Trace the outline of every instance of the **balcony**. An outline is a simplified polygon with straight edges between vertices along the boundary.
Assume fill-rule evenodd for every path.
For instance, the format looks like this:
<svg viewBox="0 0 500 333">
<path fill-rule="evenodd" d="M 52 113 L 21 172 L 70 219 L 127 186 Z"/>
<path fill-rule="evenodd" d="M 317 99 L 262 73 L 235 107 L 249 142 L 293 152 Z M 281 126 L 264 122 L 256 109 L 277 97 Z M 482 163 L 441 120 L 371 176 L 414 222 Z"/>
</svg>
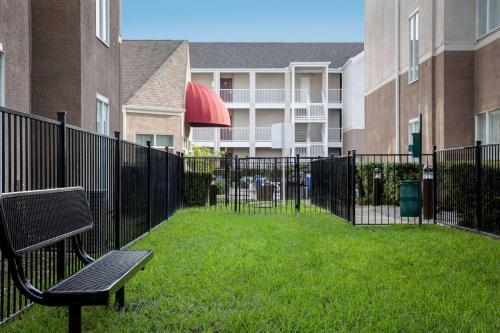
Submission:
<svg viewBox="0 0 500 333">
<path fill-rule="evenodd" d="M 219 131 L 220 136 L 219 138 L 221 142 L 234 142 L 249 141 L 250 139 L 250 129 L 247 127 L 232 127 L 230 128 L 220 128 Z"/>
<path fill-rule="evenodd" d="M 326 121 L 326 111 L 323 103 L 310 103 L 303 107 L 295 107 L 293 115 L 294 115 L 294 120 L 297 122 L 305 121 L 309 122 L 320 121 Z"/>
<path fill-rule="evenodd" d="M 186 137 L 183 137 L 182 148 L 184 152 L 188 152 L 192 150 L 192 143 L 190 139 Z"/>
<path fill-rule="evenodd" d="M 192 128 L 193 134 L 193 142 L 214 142 L 216 137 L 216 134 L 218 130 L 217 128 L 203 128 L 200 127 L 196 128 Z"/>
<path fill-rule="evenodd" d="M 316 157 L 320 156 L 322 157 L 326 156 L 326 152 L 325 145 L 322 143 L 295 143 L 294 148 L 294 155 L 298 154 L 303 157 Z"/>
<path fill-rule="evenodd" d="M 285 101 L 285 89 L 256 89 L 255 93 L 256 93 L 255 97 L 256 101 L 256 103 L 269 104 L 275 104 L 284 103 Z"/>
<path fill-rule="evenodd" d="M 293 102 L 296 103 L 309 103 L 310 99 L 310 94 L 309 90 L 305 89 L 295 89 L 294 94 L 294 98 Z"/>
<path fill-rule="evenodd" d="M 250 89 L 220 89 L 220 96 L 222 100 L 226 103 L 249 103 L 250 101 Z"/>
<path fill-rule="evenodd" d="M 328 128 L 328 141 L 329 143 L 340 142 L 342 141 L 342 129 L 340 128 Z"/>
<path fill-rule="evenodd" d="M 342 103 L 342 89 L 329 89 L 328 92 L 328 103 Z"/>
<path fill-rule="evenodd" d="M 270 142 L 272 139 L 272 128 L 270 127 L 256 127 L 255 130 L 255 141 L 258 142 Z"/>
</svg>

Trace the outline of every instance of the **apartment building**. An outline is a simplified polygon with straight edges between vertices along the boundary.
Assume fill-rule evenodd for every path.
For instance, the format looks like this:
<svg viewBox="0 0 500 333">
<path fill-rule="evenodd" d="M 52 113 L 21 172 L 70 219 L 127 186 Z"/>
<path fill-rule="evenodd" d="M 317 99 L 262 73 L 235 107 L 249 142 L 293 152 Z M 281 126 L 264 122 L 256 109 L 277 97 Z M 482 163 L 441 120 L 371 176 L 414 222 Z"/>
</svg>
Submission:
<svg viewBox="0 0 500 333">
<path fill-rule="evenodd" d="M 422 125 L 424 152 L 430 152 L 433 145 L 444 148 L 472 145 L 476 139 L 486 143 L 500 143 L 500 0 L 366 0 L 365 47 L 365 151 L 376 153 L 408 153 L 407 146 L 411 141 L 411 133 L 418 131 Z M 422 124 L 419 123 L 419 114 L 422 114 Z"/>
<path fill-rule="evenodd" d="M 189 68 L 188 41 L 162 40 L 155 41 L 147 40 L 131 40 L 123 42 L 122 55 L 122 119 L 123 137 L 128 140 L 143 144 L 150 140 L 152 146 L 159 148 L 169 147 L 177 151 L 186 151 L 190 150 L 189 126 L 185 124 L 185 88 L 190 76 Z"/>
<path fill-rule="evenodd" d="M 120 89 L 119 85 L 120 61 L 120 0 L 68 0 L 64 1 L 54 0 L 0 0 L 0 104 L 18 111 L 40 115 L 53 119 L 57 118 L 57 112 L 66 111 L 68 123 L 77 126 L 107 134 L 120 129 Z"/>
<path fill-rule="evenodd" d="M 20 0 L 16 1 L 6 0 L 0 0 L 0 106 L 6 107 L 29 113 L 31 105 L 30 99 L 31 95 L 30 65 L 31 59 L 31 15 L 30 0 Z"/>
<path fill-rule="evenodd" d="M 363 51 L 363 43 L 189 43 L 191 74 L 191 80 L 212 88 L 222 98 L 230 112 L 232 126 L 228 128 L 192 128 L 192 139 L 194 145 L 211 147 L 231 155 L 246 156 L 292 156 L 296 154 L 303 156 L 325 156 L 331 154 L 340 154 L 343 147 L 342 140 L 344 107 L 343 102 L 343 70 L 348 60 Z"/>
<path fill-rule="evenodd" d="M 31 2 L 32 28 L 32 40 L 31 87 L 32 91 L 31 106 L 32 113 L 55 119 L 57 112 L 67 111 L 67 119 L 70 124 L 107 134 L 120 129 L 120 37 L 120 0 L 89 0 L 85 1 L 75 0 L 40 0 Z"/>
</svg>

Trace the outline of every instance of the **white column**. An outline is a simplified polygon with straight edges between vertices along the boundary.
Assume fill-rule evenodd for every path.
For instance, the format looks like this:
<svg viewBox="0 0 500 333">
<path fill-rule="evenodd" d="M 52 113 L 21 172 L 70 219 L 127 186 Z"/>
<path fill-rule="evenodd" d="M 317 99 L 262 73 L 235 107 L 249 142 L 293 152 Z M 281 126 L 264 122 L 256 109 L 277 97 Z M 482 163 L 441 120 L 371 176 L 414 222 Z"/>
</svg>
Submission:
<svg viewBox="0 0 500 333">
<path fill-rule="evenodd" d="M 251 157 L 255 157 L 256 153 L 255 137 L 256 119 L 255 97 L 256 83 L 256 73 L 257 72 L 253 71 L 249 73 L 250 100 L 249 117 L 250 144 L 249 155 Z"/>
<path fill-rule="evenodd" d="M 284 115 L 283 134 L 283 138 L 282 157 L 286 157 L 290 156 L 290 148 L 289 141 L 284 139 L 290 139 L 285 137 L 286 127 L 290 127 L 292 123 L 291 116 L 291 111 L 292 113 L 291 104 L 292 95 L 291 86 L 291 75 L 290 70 L 286 71 L 284 76 L 285 84 L 285 102 Z"/>
<path fill-rule="evenodd" d="M 326 118 L 325 116 L 325 121 L 323 130 L 323 136 L 322 136 L 324 148 L 323 146 L 323 152 L 324 156 L 328 156 L 328 127 L 329 121 L 328 98 L 328 91 L 329 71 L 329 67 L 325 66 L 323 74 L 323 92 L 324 90 L 323 97 L 323 105 L 325 112 Z"/>
</svg>

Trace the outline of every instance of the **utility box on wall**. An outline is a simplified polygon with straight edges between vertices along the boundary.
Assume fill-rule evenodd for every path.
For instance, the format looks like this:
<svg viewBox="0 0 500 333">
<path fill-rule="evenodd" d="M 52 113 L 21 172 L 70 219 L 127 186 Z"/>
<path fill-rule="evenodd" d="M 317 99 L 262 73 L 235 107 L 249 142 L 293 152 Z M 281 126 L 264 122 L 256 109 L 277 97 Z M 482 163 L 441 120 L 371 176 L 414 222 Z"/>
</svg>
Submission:
<svg viewBox="0 0 500 333">
<path fill-rule="evenodd" d="M 421 158 L 422 154 L 422 145 L 421 134 L 419 133 L 412 133 L 412 139 L 413 143 L 410 145 L 408 147 L 410 154 L 415 158 Z"/>
</svg>

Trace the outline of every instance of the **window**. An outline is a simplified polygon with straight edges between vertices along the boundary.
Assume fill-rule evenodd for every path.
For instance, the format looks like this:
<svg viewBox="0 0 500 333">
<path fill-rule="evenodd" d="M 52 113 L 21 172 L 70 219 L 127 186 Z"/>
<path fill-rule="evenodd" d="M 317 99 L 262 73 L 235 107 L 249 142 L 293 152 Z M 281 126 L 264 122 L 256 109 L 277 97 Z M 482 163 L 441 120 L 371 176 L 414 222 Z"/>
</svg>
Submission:
<svg viewBox="0 0 500 333">
<path fill-rule="evenodd" d="M 147 145 L 148 140 L 152 145 L 154 145 L 154 135 L 150 134 L 136 134 L 136 143 L 143 145 Z"/>
<path fill-rule="evenodd" d="M 478 39 L 495 30 L 500 27 L 500 0 L 478 0 L 477 3 L 477 37 Z"/>
<path fill-rule="evenodd" d="M 419 79 L 419 56 L 418 58 L 419 50 L 419 12 L 414 13 L 409 19 L 409 65 L 408 78 L 409 84 Z"/>
<path fill-rule="evenodd" d="M 109 41 L 109 0 L 96 0 L 96 36 L 101 40 L 107 44 Z"/>
<path fill-rule="evenodd" d="M 97 120 L 96 125 L 96 129 L 98 133 L 102 134 L 109 135 L 109 100 L 106 98 L 102 96 L 98 95 L 96 105 Z"/>
<path fill-rule="evenodd" d="M 4 81 L 5 75 L 5 70 L 4 55 L 1 51 L 0 54 L 0 106 L 5 106 L 5 79 Z"/>
<path fill-rule="evenodd" d="M 500 110 L 493 110 L 495 111 L 484 112 L 476 115 L 476 140 L 480 141 L 484 144 L 500 144 Z"/>
<path fill-rule="evenodd" d="M 175 145 L 174 141 L 174 136 L 172 135 L 156 135 L 156 139 L 155 146 L 162 147 L 174 147 Z"/>
<path fill-rule="evenodd" d="M 155 147 L 161 148 L 170 147 L 175 147 L 175 139 L 174 135 L 156 134 L 136 134 L 136 143 L 144 145 L 147 145 L 147 141 L 150 141 L 152 146 Z"/>
</svg>

